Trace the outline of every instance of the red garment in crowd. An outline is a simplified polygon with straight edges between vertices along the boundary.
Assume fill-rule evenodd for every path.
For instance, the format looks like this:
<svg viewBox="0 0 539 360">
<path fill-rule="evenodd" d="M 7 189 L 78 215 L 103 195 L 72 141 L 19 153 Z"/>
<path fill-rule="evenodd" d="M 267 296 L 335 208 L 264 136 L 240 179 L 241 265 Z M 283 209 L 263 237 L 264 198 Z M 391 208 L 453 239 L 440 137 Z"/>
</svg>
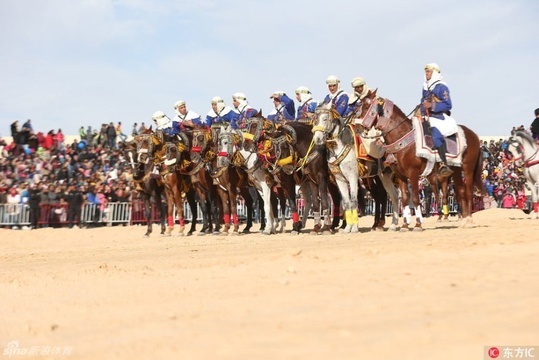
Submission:
<svg viewBox="0 0 539 360">
<path fill-rule="evenodd" d="M 45 140 L 43 144 L 44 149 L 48 150 L 52 149 L 54 142 L 53 136 L 51 134 L 47 134 L 45 137 Z"/>
</svg>

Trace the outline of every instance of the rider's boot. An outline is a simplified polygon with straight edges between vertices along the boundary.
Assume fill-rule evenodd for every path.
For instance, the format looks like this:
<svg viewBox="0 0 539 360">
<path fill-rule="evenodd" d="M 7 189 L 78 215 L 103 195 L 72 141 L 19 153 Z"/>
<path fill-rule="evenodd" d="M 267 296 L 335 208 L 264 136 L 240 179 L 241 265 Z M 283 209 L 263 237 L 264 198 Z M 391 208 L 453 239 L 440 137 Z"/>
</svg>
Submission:
<svg viewBox="0 0 539 360">
<path fill-rule="evenodd" d="M 437 148 L 438 154 L 439 155 L 441 160 L 438 172 L 441 176 L 447 177 L 451 175 L 453 172 L 447 165 L 447 161 L 446 154 L 447 151 L 445 142 L 443 142 L 442 145 Z"/>
</svg>

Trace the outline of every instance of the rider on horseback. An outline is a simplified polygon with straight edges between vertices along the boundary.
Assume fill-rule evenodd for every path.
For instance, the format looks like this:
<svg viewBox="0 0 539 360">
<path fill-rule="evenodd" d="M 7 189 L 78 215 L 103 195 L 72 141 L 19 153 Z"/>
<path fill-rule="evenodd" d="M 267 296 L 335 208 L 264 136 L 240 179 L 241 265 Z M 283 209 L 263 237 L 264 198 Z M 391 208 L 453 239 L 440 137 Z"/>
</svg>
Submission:
<svg viewBox="0 0 539 360">
<path fill-rule="evenodd" d="M 348 106 L 349 97 L 343 89 L 339 89 L 339 85 L 340 81 L 336 76 L 331 75 L 325 80 L 329 90 L 329 94 L 324 98 L 324 103 L 331 103 L 333 108 L 338 112 L 341 117 L 345 114 Z"/>
<path fill-rule="evenodd" d="M 430 123 L 434 148 L 438 151 L 441 161 L 439 170 L 439 174 L 443 176 L 450 176 L 453 172 L 447 165 L 447 160 L 446 155 L 447 149 L 444 137 L 452 135 L 457 132 L 457 126 L 456 121 L 449 115 L 452 108 L 452 104 L 448 87 L 442 80 L 441 72 L 437 64 L 431 63 L 425 66 L 425 80 L 423 87 L 421 102 L 421 110 L 422 118 Z"/>
<path fill-rule="evenodd" d="M 231 124 L 233 120 L 238 116 L 230 107 L 226 106 L 223 99 L 218 96 L 212 98 L 211 103 L 212 108 L 207 114 L 206 118 L 205 125 L 212 128 L 212 125 L 227 125 Z"/>
<path fill-rule="evenodd" d="M 310 121 L 314 113 L 317 106 L 317 101 L 313 100 L 312 95 L 308 88 L 304 86 L 301 86 L 296 89 L 295 94 L 296 92 L 296 98 L 300 105 L 298 107 L 296 116 L 296 120 L 303 122 Z"/>
<path fill-rule="evenodd" d="M 267 118 L 275 123 L 280 123 L 289 120 L 294 120 L 295 110 L 295 106 L 293 100 L 288 97 L 284 92 L 280 91 L 275 91 L 270 97 L 270 99 L 273 99 L 274 109 L 268 114 Z"/>
<path fill-rule="evenodd" d="M 366 84 L 365 80 L 360 77 L 356 77 L 352 80 L 351 85 L 354 91 L 349 100 L 347 109 L 344 115 L 346 117 L 353 116 L 356 111 L 360 109 L 361 99 L 366 96 L 370 89 Z"/>
<path fill-rule="evenodd" d="M 233 94 L 232 98 L 235 109 L 233 110 L 236 115 L 235 119 L 231 123 L 232 129 L 236 129 L 241 126 L 244 120 L 253 117 L 258 114 L 258 111 L 249 105 L 245 94 L 241 93 L 242 92 L 238 92 Z"/>
<path fill-rule="evenodd" d="M 182 130 L 191 130 L 195 128 L 199 128 L 202 124 L 200 115 L 193 111 L 188 110 L 186 106 L 186 101 L 180 100 L 175 103 L 174 108 L 177 115 L 175 119 L 179 124 Z"/>
</svg>

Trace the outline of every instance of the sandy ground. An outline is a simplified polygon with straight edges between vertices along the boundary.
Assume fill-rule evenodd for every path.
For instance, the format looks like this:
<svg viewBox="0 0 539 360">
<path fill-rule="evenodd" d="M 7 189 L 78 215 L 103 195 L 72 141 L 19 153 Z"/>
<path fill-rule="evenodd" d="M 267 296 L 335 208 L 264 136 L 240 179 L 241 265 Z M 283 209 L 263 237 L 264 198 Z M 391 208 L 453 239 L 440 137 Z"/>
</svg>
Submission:
<svg viewBox="0 0 539 360">
<path fill-rule="evenodd" d="M 460 229 L 457 219 L 442 224 L 429 217 L 422 233 L 367 232 L 373 218 L 361 218 L 362 233 L 320 236 L 280 234 L 276 235 L 162 237 L 157 234 L 143 239 L 144 227 L 109 227 L 93 229 L 42 229 L 35 231 L 0 230 L 0 355 L 6 358 L 141 359 L 483 359 L 484 345 L 539 346 L 539 222 L 518 210 L 490 209 L 474 214 L 475 229 Z"/>
</svg>

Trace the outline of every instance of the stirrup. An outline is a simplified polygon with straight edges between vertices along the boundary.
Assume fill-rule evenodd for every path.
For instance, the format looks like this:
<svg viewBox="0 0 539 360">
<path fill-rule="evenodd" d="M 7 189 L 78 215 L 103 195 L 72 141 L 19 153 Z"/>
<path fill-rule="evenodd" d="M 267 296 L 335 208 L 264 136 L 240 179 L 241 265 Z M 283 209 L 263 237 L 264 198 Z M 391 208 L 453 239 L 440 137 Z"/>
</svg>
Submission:
<svg viewBox="0 0 539 360">
<path fill-rule="evenodd" d="M 439 175 L 446 177 L 450 176 L 453 172 L 448 166 L 443 163 L 441 163 L 438 171 Z"/>
</svg>

